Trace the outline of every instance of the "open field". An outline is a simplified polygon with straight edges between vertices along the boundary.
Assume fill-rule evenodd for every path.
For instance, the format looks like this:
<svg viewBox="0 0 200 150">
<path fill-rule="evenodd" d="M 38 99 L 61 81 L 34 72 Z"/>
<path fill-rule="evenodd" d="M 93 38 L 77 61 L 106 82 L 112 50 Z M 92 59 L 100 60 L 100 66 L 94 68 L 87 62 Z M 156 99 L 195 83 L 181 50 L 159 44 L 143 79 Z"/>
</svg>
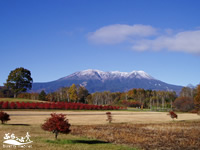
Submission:
<svg viewBox="0 0 200 150">
<path fill-rule="evenodd" d="M 185 121 L 183 122 L 160 123 L 148 124 L 116 124 L 96 125 L 74 126 L 72 130 L 71 134 L 75 135 L 79 135 L 99 139 L 107 142 L 111 142 L 117 144 L 124 144 L 142 149 L 149 150 L 153 149 L 166 150 L 200 150 L 200 121 L 195 122 L 195 121 L 189 122 L 191 121 Z"/>
<path fill-rule="evenodd" d="M 5 110 L 7 113 L 11 115 L 11 121 L 9 121 L 9 123 L 14 124 L 21 124 L 19 123 L 26 124 L 42 124 L 46 118 L 48 118 L 52 112 L 54 112 L 66 114 L 69 121 L 72 125 L 80 125 L 107 124 L 107 120 L 106 111 L 70 111 L 56 110 L 44 111 L 40 110 L 22 111 L 15 111 Z M 158 123 L 171 122 L 172 120 L 169 115 L 168 116 L 166 112 L 141 112 L 121 111 L 111 111 L 111 112 L 113 116 L 113 123 Z M 179 113 L 178 115 L 178 119 L 176 119 L 176 121 L 195 120 L 200 118 L 198 115 L 189 113 Z"/>
<path fill-rule="evenodd" d="M 28 131 L 30 134 L 33 142 L 31 150 L 38 150 L 42 149 L 51 150 L 62 150 L 66 149 L 73 150 L 103 150 L 114 150 L 155 149 L 170 149 L 168 150 L 177 149 L 199 149 L 200 145 L 200 118 L 197 114 L 185 113 L 178 113 L 178 118 L 174 122 L 166 112 L 143 112 L 121 111 L 111 111 L 114 120 L 110 125 L 107 121 L 106 111 L 74 111 L 52 110 L 49 111 L 45 110 L 5 110 L 10 116 L 11 120 L 5 125 L 0 125 L 0 142 L 2 145 L 4 133 L 15 133 L 15 135 L 24 136 Z M 60 134 L 57 141 L 54 140 L 54 135 L 49 132 L 43 131 L 40 127 L 44 120 L 49 117 L 52 112 L 67 114 L 69 120 L 71 132 L 69 135 Z"/>
<path fill-rule="evenodd" d="M 50 132 L 43 131 L 40 127 L 40 125 L 17 124 L 7 124 L 5 125 L 0 125 L 0 137 L 1 135 L 0 142 L 0 149 L 5 150 L 45 150 L 95 150 L 134 150 L 136 149 L 129 147 L 131 146 L 118 145 L 94 139 L 89 139 L 84 137 L 76 136 L 70 134 L 66 135 L 62 134 L 59 134 L 57 142 L 54 138 L 54 135 Z M 16 135 L 14 136 L 23 137 L 25 136 L 28 131 L 30 135 L 30 140 L 34 142 L 28 145 L 32 147 L 30 148 L 2 148 L 4 147 L 2 146 L 7 144 L 3 144 L 3 137 L 4 137 L 6 133 L 13 133 Z"/>
</svg>

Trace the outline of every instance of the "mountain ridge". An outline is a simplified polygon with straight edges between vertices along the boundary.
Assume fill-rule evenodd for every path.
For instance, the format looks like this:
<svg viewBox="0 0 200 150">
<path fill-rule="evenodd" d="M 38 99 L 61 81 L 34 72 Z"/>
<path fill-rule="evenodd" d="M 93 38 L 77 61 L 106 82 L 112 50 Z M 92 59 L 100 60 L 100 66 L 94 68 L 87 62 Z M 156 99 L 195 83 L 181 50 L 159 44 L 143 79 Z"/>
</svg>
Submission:
<svg viewBox="0 0 200 150">
<path fill-rule="evenodd" d="M 59 79 L 60 80 L 64 80 L 71 77 L 76 76 L 89 76 L 89 78 L 91 78 L 95 76 L 101 78 L 99 79 L 105 80 L 111 78 L 117 78 L 115 77 L 125 78 L 129 77 L 130 78 L 131 76 L 135 76 L 137 78 L 142 78 L 155 79 L 143 71 L 138 71 L 126 72 L 114 71 L 106 72 L 94 69 L 87 69 L 89 70 L 85 70 L 77 72 L 76 72 L 70 75 Z"/>
<path fill-rule="evenodd" d="M 93 69 L 89 69 L 87 70 L 79 71 L 71 74 L 67 76 L 54 81 L 42 83 L 33 83 L 32 92 L 38 92 L 44 89 L 47 93 L 55 91 L 61 87 L 70 86 L 73 84 L 84 86 L 88 89 L 90 93 L 97 92 L 107 91 L 116 92 L 121 92 L 129 90 L 133 88 L 141 88 L 146 89 L 157 90 L 174 91 L 178 93 L 182 88 L 182 86 L 174 85 L 166 83 L 156 79 L 145 72 L 141 70 L 139 71 L 126 72 L 114 71 L 105 72 L 100 70 Z"/>
</svg>

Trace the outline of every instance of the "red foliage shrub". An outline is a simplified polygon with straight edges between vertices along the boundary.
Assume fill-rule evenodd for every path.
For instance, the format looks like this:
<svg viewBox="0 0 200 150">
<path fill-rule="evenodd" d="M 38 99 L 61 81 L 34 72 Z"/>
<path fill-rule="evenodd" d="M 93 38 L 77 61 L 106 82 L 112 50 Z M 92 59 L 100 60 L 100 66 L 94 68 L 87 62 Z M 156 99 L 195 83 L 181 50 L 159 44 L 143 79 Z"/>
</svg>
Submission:
<svg viewBox="0 0 200 150">
<path fill-rule="evenodd" d="M 0 108 L 2 108 L 3 101 L 0 101 Z"/>
<path fill-rule="evenodd" d="M 31 107 L 30 105 L 31 109 L 36 109 L 37 105 L 36 103 L 31 103 Z"/>
<path fill-rule="evenodd" d="M 21 103 L 17 102 L 16 103 L 16 107 L 17 109 L 21 109 Z"/>
<path fill-rule="evenodd" d="M 44 103 L 38 102 L 37 103 L 33 102 L 10 102 L 12 103 L 6 102 L 1 102 L 0 104 L 0 108 L 5 109 L 24 109 L 59 109 L 76 110 L 113 110 L 124 109 L 128 109 L 124 107 L 115 106 L 111 106 L 93 105 L 79 103 L 75 103 L 59 102 L 54 102 L 50 103 L 48 102 Z"/>
<path fill-rule="evenodd" d="M 50 109 L 50 105 L 52 104 L 49 103 L 45 103 L 44 106 L 45 109 Z"/>
<path fill-rule="evenodd" d="M 111 123 L 113 119 L 112 118 L 111 112 L 106 112 L 107 118 L 106 122 L 107 120 L 110 124 Z"/>
<path fill-rule="evenodd" d="M 172 111 L 170 111 L 169 114 L 172 119 L 176 118 L 177 120 L 178 118 L 178 117 L 176 113 Z"/>
<path fill-rule="evenodd" d="M 24 109 L 25 109 L 25 103 L 23 102 L 21 102 L 21 108 Z"/>
<path fill-rule="evenodd" d="M 62 133 L 67 134 L 70 132 L 70 128 L 69 130 L 70 124 L 68 123 L 68 119 L 65 118 L 66 115 L 62 114 L 60 114 L 52 113 L 50 119 L 49 117 L 46 121 L 41 127 L 43 130 L 50 131 L 54 133 L 55 134 L 55 138 L 57 139 L 58 133 Z"/>
<path fill-rule="evenodd" d="M 17 108 L 16 107 L 16 104 L 13 102 L 10 103 L 10 108 L 13 109 Z"/>
<path fill-rule="evenodd" d="M 6 122 L 10 120 L 9 115 L 6 113 L 2 111 L 0 113 L 0 119 L 2 124 L 4 124 L 4 122 Z"/>
<path fill-rule="evenodd" d="M 9 107 L 8 103 L 9 105 L 8 101 L 4 102 L 2 105 L 2 109 L 8 109 Z"/>
</svg>

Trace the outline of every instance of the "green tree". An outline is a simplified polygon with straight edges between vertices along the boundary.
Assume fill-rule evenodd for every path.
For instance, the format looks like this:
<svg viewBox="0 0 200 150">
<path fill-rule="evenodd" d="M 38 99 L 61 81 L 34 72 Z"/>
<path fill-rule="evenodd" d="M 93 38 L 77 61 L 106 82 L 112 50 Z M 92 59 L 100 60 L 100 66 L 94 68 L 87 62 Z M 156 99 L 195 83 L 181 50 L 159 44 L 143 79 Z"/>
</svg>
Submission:
<svg viewBox="0 0 200 150">
<path fill-rule="evenodd" d="M 87 97 L 89 94 L 88 90 L 84 87 L 82 86 L 81 85 L 78 89 L 78 98 L 79 102 L 81 102 L 85 103 L 85 101 Z"/>
<path fill-rule="evenodd" d="M 39 95 L 39 100 L 46 100 L 46 97 L 47 95 L 44 90 L 42 90 Z"/>
<path fill-rule="evenodd" d="M 77 88 L 75 84 L 71 84 L 73 85 L 69 88 L 69 96 L 70 100 L 75 101 L 77 101 L 78 97 L 77 92 Z"/>
<path fill-rule="evenodd" d="M 26 92 L 28 88 L 29 89 L 33 88 L 32 87 L 32 85 L 33 79 L 31 77 L 31 72 L 29 70 L 25 69 L 22 67 L 18 68 L 14 69 L 16 70 L 11 71 L 9 75 L 6 84 L 5 82 L 5 86 L 12 90 L 14 93 L 14 97 L 16 98 L 18 94 L 22 92 Z"/>
</svg>

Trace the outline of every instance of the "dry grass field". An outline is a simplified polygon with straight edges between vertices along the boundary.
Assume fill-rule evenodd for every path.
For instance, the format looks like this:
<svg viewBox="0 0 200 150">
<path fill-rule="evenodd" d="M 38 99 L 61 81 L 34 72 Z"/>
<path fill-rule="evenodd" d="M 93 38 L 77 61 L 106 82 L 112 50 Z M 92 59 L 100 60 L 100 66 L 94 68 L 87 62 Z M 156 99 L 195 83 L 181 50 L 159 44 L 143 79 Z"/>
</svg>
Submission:
<svg viewBox="0 0 200 150">
<path fill-rule="evenodd" d="M 200 121 L 194 122 L 195 121 L 189 122 L 191 121 L 187 122 L 182 122 L 163 123 L 145 124 L 115 124 L 99 125 L 95 125 L 75 126 L 72 128 L 72 132 L 71 134 L 75 135 L 79 135 L 88 137 L 95 138 L 105 141 L 117 144 L 124 144 L 136 147 L 139 149 L 152 150 L 150 149 L 169 150 L 200 150 Z M 82 130 L 79 129 L 82 128 Z"/>
<path fill-rule="evenodd" d="M 75 136 L 71 134 L 64 135 L 66 134 L 59 134 L 58 136 L 58 140 L 54 140 L 54 135 L 50 132 L 43 131 L 40 127 L 40 125 L 19 124 L 8 124 L 4 125 L 0 125 L 0 137 L 1 135 L 0 142 L 0 149 L 3 150 L 95 150 L 137 150 L 129 146 L 121 145 L 117 145 L 110 143 L 94 139 L 90 139 L 76 135 L 77 136 Z M 31 137 L 30 138 L 33 142 L 28 145 L 32 147 L 30 148 L 3 148 L 3 143 L 4 139 L 2 138 L 4 137 L 6 133 L 13 133 L 16 135 L 14 136 L 23 137 L 25 136 L 28 131 Z"/>
<path fill-rule="evenodd" d="M 66 114 L 69 121 L 72 125 L 90 125 L 107 124 L 106 118 L 106 111 L 64 111 L 60 110 L 60 111 L 56 110 L 52 111 L 39 111 L 35 110 L 37 111 L 6 111 L 11 117 L 11 121 L 9 121 L 9 123 L 14 124 L 42 124 L 46 118 L 48 118 L 52 112 Z M 172 120 L 169 115 L 168 116 L 166 112 L 142 112 L 122 111 L 111 111 L 113 118 L 113 123 L 158 123 L 171 122 Z M 196 115 L 197 114 L 185 113 L 179 113 L 178 115 L 178 119 L 175 120 L 177 121 L 196 120 L 200 119 L 200 116 Z"/>
<path fill-rule="evenodd" d="M 174 149 L 199 149 L 200 145 L 200 118 L 197 114 L 185 113 L 178 113 L 178 118 L 173 121 L 166 112 L 144 112 L 122 111 L 111 111 L 113 118 L 111 125 L 107 121 L 106 111 L 70 111 L 56 110 L 52 111 L 38 110 L 22 110 L 5 110 L 10 116 L 11 120 L 5 125 L 0 125 L 0 142 L 2 145 L 4 133 L 14 133 L 17 135 L 23 136 L 26 132 L 30 133 L 33 142 L 31 150 L 38 150 L 42 149 L 51 150 L 62 150 L 66 149 L 73 150 L 101 150 L 119 150 L 152 149 Z M 71 134 L 67 135 L 60 134 L 57 141 L 54 140 L 54 134 L 44 131 L 39 127 L 44 121 L 53 112 L 66 114 L 70 124 L 71 124 Z M 2 147 L 0 144 L 0 150 Z"/>
</svg>

